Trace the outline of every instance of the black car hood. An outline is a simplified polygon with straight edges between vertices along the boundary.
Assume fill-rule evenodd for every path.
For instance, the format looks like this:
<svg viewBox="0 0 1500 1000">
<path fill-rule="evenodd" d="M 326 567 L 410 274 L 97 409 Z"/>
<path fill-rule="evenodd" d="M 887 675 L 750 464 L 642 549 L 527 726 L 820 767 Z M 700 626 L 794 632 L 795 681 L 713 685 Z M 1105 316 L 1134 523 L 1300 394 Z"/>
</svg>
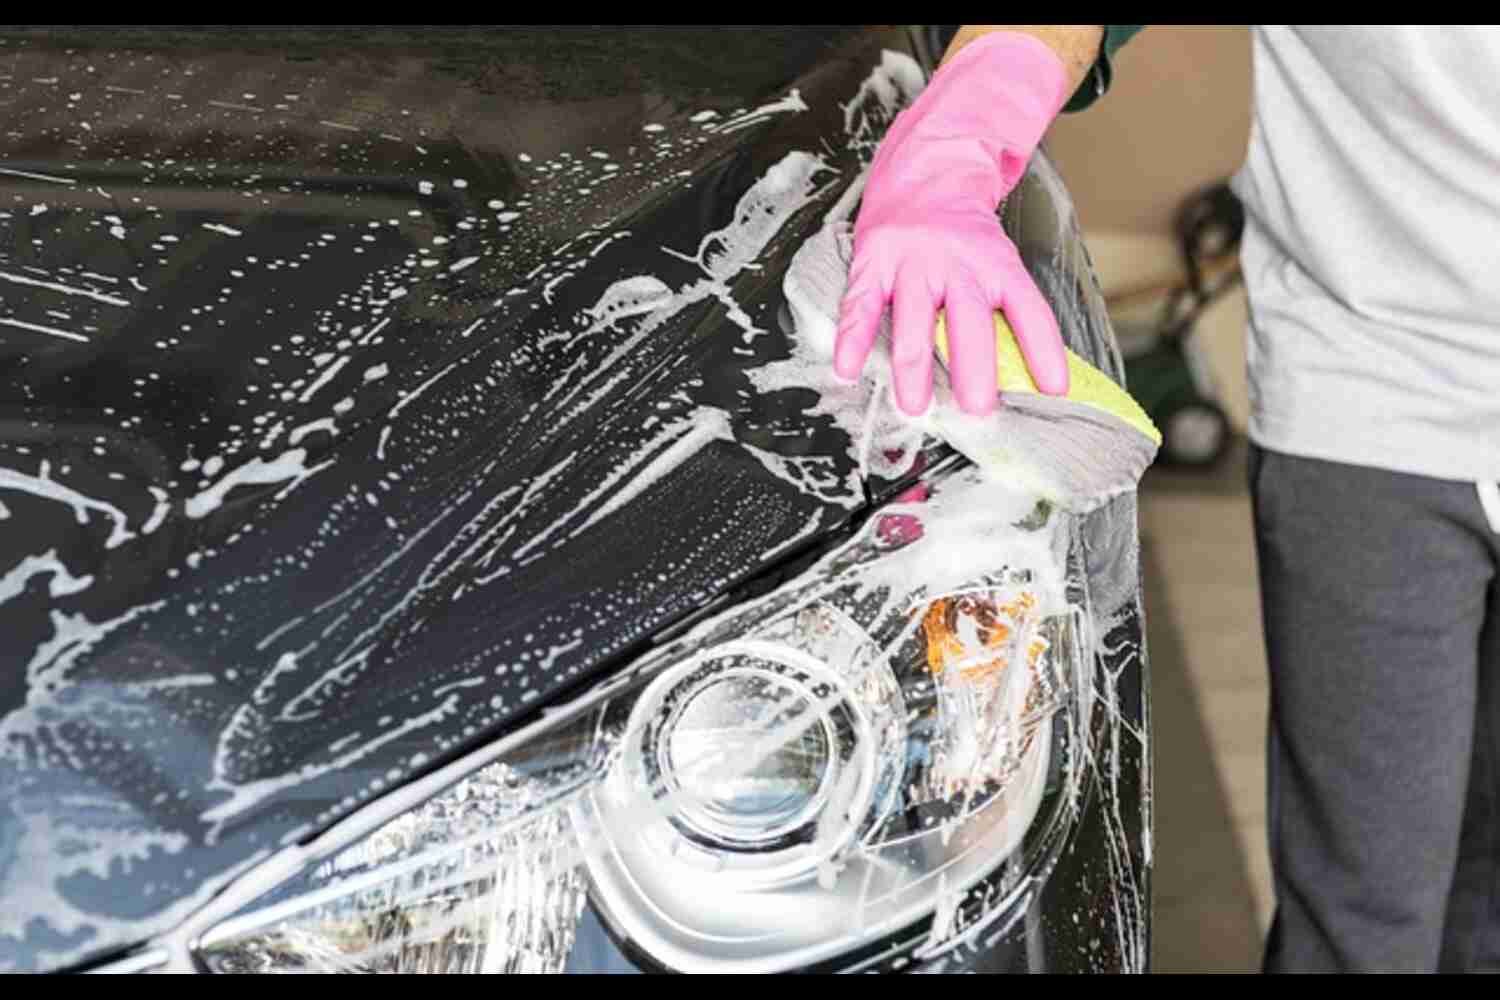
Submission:
<svg viewBox="0 0 1500 1000">
<path fill-rule="evenodd" d="M 173 924 L 255 860 L 526 718 L 786 554 L 826 536 L 924 460 L 923 451 L 881 456 L 885 477 L 869 475 L 815 392 L 750 376 L 790 355 L 777 315 L 786 262 L 848 190 L 916 69 L 903 31 L 829 30 L 473 31 L 11 33 L 0 50 L 0 636 L 0 967 L 42 970 L 106 955 Z"/>
</svg>

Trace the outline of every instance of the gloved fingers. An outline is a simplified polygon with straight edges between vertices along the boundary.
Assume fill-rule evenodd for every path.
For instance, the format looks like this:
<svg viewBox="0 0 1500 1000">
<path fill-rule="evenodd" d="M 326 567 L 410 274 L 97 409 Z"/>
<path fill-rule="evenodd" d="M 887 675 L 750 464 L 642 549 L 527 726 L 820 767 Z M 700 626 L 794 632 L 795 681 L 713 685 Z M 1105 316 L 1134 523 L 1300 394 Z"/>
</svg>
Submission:
<svg viewBox="0 0 1500 1000">
<path fill-rule="evenodd" d="M 949 375 L 955 398 L 964 412 L 980 415 L 991 413 L 997 402 L 997 367 L 993 308 L 989 299 L 974 287 L 950 286 L 944 302 L 949 358 Z"/>
<path fill-rule="evenodd" d="M 894 385 L 898 406 L 909 415 L 916 416 L 924 412 L 931 401 L 936 304 L 925 277 L 914 276 L 899 276 L 892 305 L 893 319 L 892 364 Z"/>
<path fill-rule="evenodd" d="M 997 304 L 1003 311 L 1014 333 L 1033 380 L 1041 392 L 1051 395 L 1065 395 L 1069 390 L 1069 374 L 1066 355 L 1056 318 L 1050 306 L 1018 259 L 1007 271 Z"/>
<path fill-rule="evenodd" d="M 889 295 L 884 285 L 870 276 L 869 270 L 853 274 L 841 303 L 839 324 L 834 347 L 834 367 L 836 374 L 848 381 L 858 377 L 875 342 Z"/>
</svg>

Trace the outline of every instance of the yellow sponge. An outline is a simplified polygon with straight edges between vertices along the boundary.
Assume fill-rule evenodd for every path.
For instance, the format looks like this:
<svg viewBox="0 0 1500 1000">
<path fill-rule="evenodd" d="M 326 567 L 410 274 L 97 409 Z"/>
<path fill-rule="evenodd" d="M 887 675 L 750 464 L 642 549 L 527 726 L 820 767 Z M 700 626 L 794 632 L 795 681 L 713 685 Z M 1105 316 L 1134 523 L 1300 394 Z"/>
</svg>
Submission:
<svg viewBox="0 0 1500 1000">
<path fill-rule="evenodd" d="M 1067 399 L 1095 407 L 1116 416 L 1147 436 L 1159 447 L 1162 441 L 1160 432 L 1137 401 L 1105 374 L 1068 349 L 1066 353 L 1070 377 Z M 1001 392 L 1038 392 L 1014 333 L 1002 313 L 997 311 L 995 315 L 998 387 Z M 939 311 L 936 327 L 936 343 L 941 356 L 946 363 L 949 357 L 944 314 Z"/>
</svg>

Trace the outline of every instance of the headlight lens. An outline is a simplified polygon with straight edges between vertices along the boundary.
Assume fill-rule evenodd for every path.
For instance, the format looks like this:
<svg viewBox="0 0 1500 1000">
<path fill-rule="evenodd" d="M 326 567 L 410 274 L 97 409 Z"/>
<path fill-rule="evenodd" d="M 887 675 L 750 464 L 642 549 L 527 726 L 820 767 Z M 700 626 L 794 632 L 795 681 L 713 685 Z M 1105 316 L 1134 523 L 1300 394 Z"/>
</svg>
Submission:
<svg viewBox="0 0 1500 1000">
<path fill-rule="evenodd" d="M 712 646 L 670 667 L 650 683 L 629 714 L 618 762 L 592 803 L 605 825 L 623 829 L 634 823 L 656 856 L 644 864 L 654 877 L 691 877 L 702 870 L 742 885 L 770 886 L 813 872 L 888 811 L 905 756 L 901 690 L 860 628 L 831 606 L 816 603 L 775 618 L 749 637 Z"/>
<path fill-rule="evenodd" d="M 708 676 L 699 678 L 667 729 L 658 770 L 669 778 L 668 789 L 679 793 L 678 815 L 685 831 L 747 845 L 761 844 L 781 838 L 815 813 L 837 771 L 834 747 L 839 738 L 826 715 L 806 724 L 804 718 L 818 710 L 803 686 L 766 670 L 713 668 Z M 727 775 L 715 762 L 734 758 L 741 734 L 771 730 L 793 727 L 797 731 L 751 766 Z"/>
<path fill-rule="evenodd" d="M 506 755 L 330 857 L 203 936 L 197 954 L 214 971 L 559 972 L 568 962 L 584 906 L 654 963 L 680 971 L 778 971 L 824 963 L 925 924 L 929 951 L 995 922 L 1056 854 L 1078 793 L 1079 693 L 1091 682 L 1084 592 L 1071 520 L 961 472 L 876 516 L 860 535 L 781 590 L 715 620 L 644 659 L 605 693 Z"/>
</svg>

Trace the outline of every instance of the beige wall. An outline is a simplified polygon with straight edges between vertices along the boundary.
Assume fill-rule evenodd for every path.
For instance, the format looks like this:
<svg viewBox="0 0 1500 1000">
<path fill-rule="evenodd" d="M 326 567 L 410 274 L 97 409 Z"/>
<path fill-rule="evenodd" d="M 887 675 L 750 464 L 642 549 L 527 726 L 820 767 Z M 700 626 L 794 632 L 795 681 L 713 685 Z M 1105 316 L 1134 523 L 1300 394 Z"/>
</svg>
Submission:
<svg viewBox="0 0 1500 1000">
<path fill-rule="evenodd" d="M 1250 122 L 1250 41 L 1245 26 L 1150 26 L 1116 54 L 1114 82 L 1109 93 L 1087 111 L 1063 116 L 1049 132 L 1048 146 L 1076 200 L 1082 222 L 1087 229 L 1169 232 L 1173 211 L 1184 196 L 1198 186 L 1230 175 L 1243 160 Z"/>
<path fill-rule="evenodd" d="M 1063 116 L 1049 132 L 1048 147 L 1074 197 L 1099 276 L 1107 292 L 1174 281 L 1182 269 L 1171 233 L 1173 216 L 1184 197 L 1202 186 L 1229 177 L 1243 160 L 1251 118 L 1251 60 L 1249 32 L 1244 26 L 1153 26 L 1140 33 L 1117 54 L 1112 90 L 1086 112 Z M 1193 334 L 1231 422 L 1243 432 L 1250 409 L 1245 370 L 1246 300 L 1242 290 L 1209 307 Z"/>
</svg>

